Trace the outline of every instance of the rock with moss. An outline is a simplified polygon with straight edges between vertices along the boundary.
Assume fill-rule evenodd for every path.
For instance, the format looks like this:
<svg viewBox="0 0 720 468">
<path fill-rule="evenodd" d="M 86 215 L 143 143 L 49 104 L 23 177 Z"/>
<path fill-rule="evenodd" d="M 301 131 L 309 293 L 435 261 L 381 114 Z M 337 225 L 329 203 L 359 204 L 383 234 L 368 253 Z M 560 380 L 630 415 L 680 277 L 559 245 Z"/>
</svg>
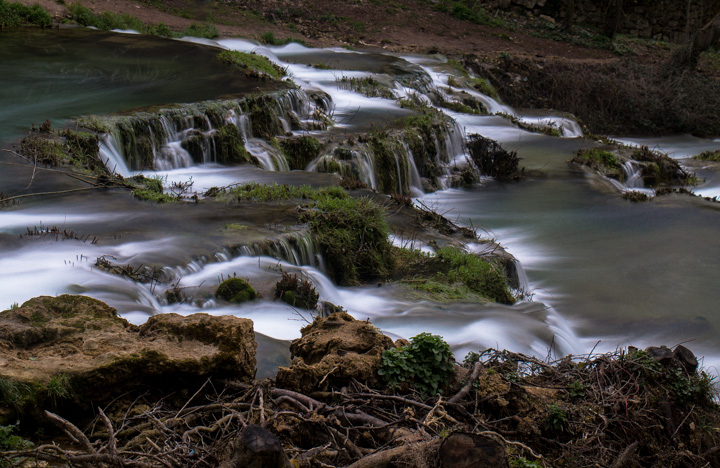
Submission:
<svg viewBox="0 0 720 468">
<path fill-rule="evenodd" d="M 149 388 L 160 392 L 194 387 L 210 377 L 248 381 L 254 378 L 256 344 L 251 320 L 229 316 L 160 314 L 152 317 L 142 326 L 135 326 L 118 316 L 116 310 L 98 300 L 83 296 L 62 295 L 57 297 L 43 296 L 29 300 L 17 308 L 0 312 L 0 398 L 9 410 L 0 416 L 11 422 L 21 413 L 27 418 L 41 417 L 42 410 L 77 412 L 87 412 L 128 392 L 145 391 Z"/>
<path fill-rule="evenodd" d="M 291 366 L 279 368 L 276 380 L 277 386 L 303 392 L 341 388 L 355 379 L 371 386 L 379 384 L 377 372 L 380 366 L 382 352 L 393 347 L 393 341 L 381 333 L 369 322 L 356 320 L 345 312 L 336 312 L 325 318 L 316 318 L 313 323 L 301 329 L 302 337 L 293 341 L 290 348 L 293 359 Z"/>
<path fill-rule="evenodd" d="M 569 162 L 588 167 L 608 177 L 622 182 L 624 179 L 621 162 L 617 155 L 612 152 L 598 148 L 591 148 L 587 149 L 581 149 Z"/>
<path fill-rule="evenodd" d="M 319 156 L 322 145 L 315 137 L 305 135 L 300 137 L 295 137 L 282 140 L 279 143 L 283 153 L 287 160 L 291 170 L 304 170 L 308 165 L 311 162 Z"/>
<path fill-rule="evenodd" d="M 224 280 L 218 287 L 216 291 L 216 297 L 229 302 L 236 303 L 243 303 L 254 299 L 257 297 L 257 293 L 253 287 L 245 280 L 237 277 Z"/>
</svg>

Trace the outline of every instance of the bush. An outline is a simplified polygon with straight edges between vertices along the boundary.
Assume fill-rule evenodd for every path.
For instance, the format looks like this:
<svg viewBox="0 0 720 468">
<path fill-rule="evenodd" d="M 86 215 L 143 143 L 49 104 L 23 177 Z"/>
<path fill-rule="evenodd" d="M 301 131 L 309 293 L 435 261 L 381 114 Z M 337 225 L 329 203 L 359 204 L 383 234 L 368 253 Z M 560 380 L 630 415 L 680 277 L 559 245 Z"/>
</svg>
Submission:
<svg viewBox="0 0 720 468">
<path fill-rule="evenodd" d="M 216 297 L 229 302 L 238 303 L 246 302 L 254 299 L 258 296 L 255 290 L 246 280 L 234 277 L 224 281 L 219 285 L 216 291 Z"/>
<path fill-rule="evenodd" d="M 412 338 L 410 345 L 397 348 L 392 348 L 383 352 L 381 366 L 378 373 L 386 384 L 392 389 L 404 386 L 414 387 L 418 391 L 425 395 L 436 395 L 442 387 L 454 373 L 454 358 L 449 346 L 440 336 L 424 332 Z"/>
</svg>

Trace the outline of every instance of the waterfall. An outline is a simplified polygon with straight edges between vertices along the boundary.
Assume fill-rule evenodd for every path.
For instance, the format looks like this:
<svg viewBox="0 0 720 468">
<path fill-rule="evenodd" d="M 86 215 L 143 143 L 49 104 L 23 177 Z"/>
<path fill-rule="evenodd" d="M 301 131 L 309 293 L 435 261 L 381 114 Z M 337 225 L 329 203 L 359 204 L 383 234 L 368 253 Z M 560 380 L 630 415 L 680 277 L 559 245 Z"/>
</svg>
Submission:
<svg viewBox="0 0 720 468">
<path fill-rule="evenodd" d="M 306 265 L 314 267 L 324 271 L 324 262 L 320 253 L 316 250 L 314 242 L 311 235 L 306 232 L 299 232 L 281 236 L 276 238 L 253 242 L 253 243 L 234 246 L 231 250 L 235 256 L 268 256 L 282 260 L 296 266 Z"/>
<path fill-rule="evenodd" d="M 265 170 L 288 170 L 288 164 L 281 152 L 257 137 L 269 138 L 274 135 L 286 134 L 294 130 L 308 130 L 325 129 L 330 121 L 325 115 L 325 109 L 329 104 L 329 97 L 315 97 L 316 105 L 303 90 L 294 89 L 267 95 L 231 100 L 198 103 L 160 110 L 156 112 L 139 112 L 130 116 L 92 117 L 102 123 L 96 127 L 111 129 L 102 133 L 101 154 L 109 169 L 115 169 L 128 176 L 134 170 L 171 170 L 204 163 L 232 164 L 238 162 L 237 145 L 242 145 L 258 162 Z M 230 132 L 227 126 L 236 127 Z"/>
</svg>

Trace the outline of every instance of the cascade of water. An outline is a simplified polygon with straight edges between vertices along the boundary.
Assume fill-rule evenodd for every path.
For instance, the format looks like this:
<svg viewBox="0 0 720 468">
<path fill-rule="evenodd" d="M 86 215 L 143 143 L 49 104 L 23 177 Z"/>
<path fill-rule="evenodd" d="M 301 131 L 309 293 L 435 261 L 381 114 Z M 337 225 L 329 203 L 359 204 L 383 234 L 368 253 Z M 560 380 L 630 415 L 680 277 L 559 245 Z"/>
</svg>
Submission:
<svg viewBox="0 0 720 468">
<path fill-rule="evenodd" d="M 122 176 L 126 177 L 131 175 L 131 171 L 128 167 L 126 162 L 120 151 L 112 134 L 103 134 L 100 139 L 99 148 L 99 156 L 102 161 L 109 170 Z"/>
<path fill-rule="evenodd" d="M 298 232 L 271 239 L 255 242 L 234 247 L 233 251 L 236 256 L 267 256 L 279 259 L 296 266 L 305 265 L 315 267 L 319 267 L 323 264 L 321 254 L 317 252 L 311 235 L 306 232 Z"/>
<path fill-rule="evenodd" d="M 642 177 L 642 173 L 641 169 L 639 165 L 633 161 L 629 160 L 630 161 L 625 162 L 622 167 L 625 179 L 624 186 L 628 188 L 643 188 L 644 186 Z"/>
</svg>

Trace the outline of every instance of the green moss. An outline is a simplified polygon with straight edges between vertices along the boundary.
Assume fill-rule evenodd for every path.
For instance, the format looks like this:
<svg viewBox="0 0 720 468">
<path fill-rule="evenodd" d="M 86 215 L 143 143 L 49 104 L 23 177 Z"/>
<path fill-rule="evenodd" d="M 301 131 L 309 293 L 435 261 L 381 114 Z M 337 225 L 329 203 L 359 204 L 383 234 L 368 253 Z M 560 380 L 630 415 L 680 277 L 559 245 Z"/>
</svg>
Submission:
<svg viewBox="0 0 720 468">
<path fill-rule="evenodd" d="M 373 77 L 348 77 L 344 76 L 339 80 L 340 88 L 347 89 L 360 93 L 368 97 L 379 97 L 387 99 L 395 99 L 395 96 L 390 87 L 382 83 Z"/>
<path fill-rule="evenodd" d="M 20 142 L 20 151 L 23 155 L 35 159 L 40 163 L 52 166 L 61 166 L 70 167 L 78 172 L 99 175 L 107 175 L 108 171 L 99 159 L 99 140 L 96 134 L 85 132 L 78 132 L 68 129 L 58 132 L 50 128 L 50 124 L 46 120 L 46 131 L 32 132 Z"/>
<path fill-rule="evenodd" d="M 693 158 L 698 160 L 707 161 L 720 162 L 720 150 L 716 150 L 714 151 L 706 151 L 697 155 L 693 156 Z"/>
<path fill-rule="evenodd" d="M 219 37 L 219 33 L 217 29 L 213 24 L 207 23 L 203 24 L 195 23 L 189 26 L 183 30 L 182 34 L 188 36 L 203 38 L 212 39 Z"/>
<path fill-rule="evenodd" d="M 222 62 L 244 69 L 247 74 L 260 77 L 265 76 L 275 79 L 279 79 L 286 75 L 285 69 L 275 64 L 265 57 L 254 53 L 248 53 L 230 50 L 224 50 L 218 55 L 218 59 Z"/>
<path fill-rule="evenodd" d="M 498 94 L 496 90 L 488 80 L 484 78 L 472 78 L 471 81 L 473 87 L 481 93 L 494 99 L 498 99 Z"/>
<path fill-rule="evenodd" d="M 407 177 L 403 177 L 408 173 L 407 160 L 407 154 L 403 145 L 396 139 L 383 132 L 375 132 L 370 137 L 368 147 L 372 151 L 374 159 L 374 168 L 377 185 L 377 189 L 384 193 L 396 193 L 405 194 L 409 192 L 409 187 Z"/>
<path fill-rule="evenodd" d="M 572 162 L 590 167 L 601 172 L 609 177 L 620 179 L 622 178 L 622 172 L 620 162 L 614 154 L 608 151 L 597 149 L 599 148 L 592 148 L 588 149 L 581 149 L 571 161 Z"/>
<path fill-rule="evenodd" d="M 322 145 L 316 138 L 309 136 L 304 136 L 300 137 L 292 138 L 280 141 L 280 146 L 284 155 L 285 155 L 291 170 L 304 170 L 308 165 L 311 162 L 319 156 Z"/>
<path fill-rule="evenodd" d="M 216 297 L 232 303 L 243 303 L 254 299 L 258 296 L 255 290 L 247 281 L 240 278 L 230 278 L 230 279 L 223 281 L 218 287 L 216 291 Z"/>
<path fill-rule="evenodd" d="M 263 43 L 275 46 L 280 46 L 285 45 L 291 42 L 300 43 L 298 44 L 306 45 L 305 41 L 301 39 L 293 38 L 282 38 L 284 39 L 277 38 L 273 32 L 269 31 L 261 34 L 260 39 Z"/>
<path fill-rule="evenodd" d="M 501 267 L 478 256 L 463 252 L 453 247 L 447 246 L 437 251 L 437 260 L 443 264 L 442 270 L 437 274 L 437 278 L 449 284 L 462 284 L 472 291 L 500 303 L 513 304 L 515 300 L 509 290 Z"/>
<path fill-rule="evenodd" d="M 9 2 L 0 0 L 0 29 L 4 29 L 26 25 L 34 25 L 46 28 L 52 26 L 52 16 L 45 9 L 38 5 L 29 6 L 16 2 Z"/>
<path fill-rule="evenodd" d="M 143 178 L 136 178 L 134 179 L 144 183 L 144 187 L 138 187 L 133 190 L 133 195 L 140 200 L 152 201 L 158 203 L 166 203 L 178 201 L 178 198 L 164 192 L 161 178 L 156 177 L 150 178 Z"/>
<path fill-rule="evenodd" d="M 308 222 L 314 239 L 325 259 L 329 275 L 340 284 L 357 284 L 362 281 L 386 276 L 392 268 L 391 244 L 388 240 L 388 226 L 384 218 L 383 209 L 368 199 L 341 198 L 324 197 L 317 202 L 312 209 L 305 212 L 302 219 Z"/>
<path fill-rule="evenodd" d="M 234 164 L 251 163 L 259 166 L 259 162 L 256 157 L 252 155 L 246 150 L 244 140 L 237 126 L 233 124 L 226 124 L 216 130 L 213 134 L 214 147 L 215 147 L 217 162 L 223 164 Z"/>
<path fill-rule="evenodd" d="M 318 188 L 313 188 L 308 185 L 294 186 L 285 184 L 281 185 L 276 184 L 268 185 L 260 184 L 251 182 L 229 189 L 221 191 L 216 195 L 219 201 L 237 201 L 250 200 L 263 202 L 296 199 L 301 199 L 318 200 L 326 198 L 336 198 L 340 199 L 348 197 L 346 193 L 341 187 L 334 186 Z"/>
</svg>

